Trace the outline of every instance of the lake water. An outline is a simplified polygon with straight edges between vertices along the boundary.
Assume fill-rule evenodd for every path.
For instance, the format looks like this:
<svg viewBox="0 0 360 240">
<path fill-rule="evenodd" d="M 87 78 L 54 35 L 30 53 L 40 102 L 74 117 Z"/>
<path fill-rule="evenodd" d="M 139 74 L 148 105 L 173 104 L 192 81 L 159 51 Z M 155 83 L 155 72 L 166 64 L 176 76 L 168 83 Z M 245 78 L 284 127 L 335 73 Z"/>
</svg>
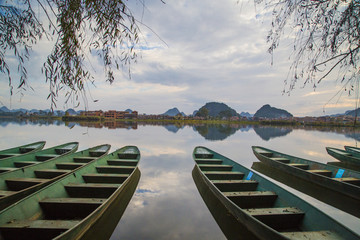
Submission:
<svg viewBox="0 0 360 240">
<path fill-rule="evenodd" d="M 107 123 L 103 125 L 92 123 L 79 124 L 75 123 L 36 121 L 16 121 L 0 120 L 0 150 L 23 144 L 42 140 L 46 141 L 46 148 L 72 141 L 79 141 L 79 150 L 106 143 L 113 145 L 110 152 L 126 145 L 137 145 L 141 152 L 141 160 L 140 165 L 141 177 L 137 189 L 124 214 L 113 234 L 111 239 L 226 239 L 199 194 L 192 177 L 192 171 L 194 164 L 192 157 L 192 152 L 195 146 L 202 145 L 228 157 L 249 168 L 254 161 L 258 161 L 252 152 L 251 146 L 256 145 L 262 146 L 293 155 L 325 163 L 334 159 L 326 153 L 325 146 L 341 148 L 345 145 L 357 146 L 360 139 L 360 131 L 354 131 L 350 129 L 308 129 L 285 127 L 272 127 L 237 125 L 207 125 L 187 126 L 167 124 L 166 125 L 156 124 L 149 125 L 143 124 Z M 285 187 L 313 204 L 356 232 L 360 233 L 360 220 L 297 191 Z"/>
</svg>

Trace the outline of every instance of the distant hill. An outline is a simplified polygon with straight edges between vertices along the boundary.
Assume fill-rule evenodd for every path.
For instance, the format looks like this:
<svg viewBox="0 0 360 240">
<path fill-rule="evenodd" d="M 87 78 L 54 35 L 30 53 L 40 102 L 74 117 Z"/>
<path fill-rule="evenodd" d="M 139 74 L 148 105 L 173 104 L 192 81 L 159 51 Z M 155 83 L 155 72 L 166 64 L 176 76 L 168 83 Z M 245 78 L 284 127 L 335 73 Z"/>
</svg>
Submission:
<svg viewBox="0 0 360 240">
<path fill-rule="evenodd" d="M 182 112 L 180 112 L 176 107 L 171 109 L 170 109 L 161 115 L 174 116 L 175 116 L 179 114 L 179 113 L 183 116 L 187 116 Z"/>
<path fill-rule="evenodd" d="M 242 112 L 241 111 L 240 116 L 248 118 L 252 118 L 253 116 L 254 115 L 247 112 Z"/>
<path fill-rule="evenodd" d="M 359 118 L 360 116 L 360 108 L 359 108 L 355 110 L 350 110 L 345 112 L 345 115 L 350 116 L 351 116 L 355 117 L 356 113 Z"/>
<path fill-rule="evenodd" d="M 132 110 L 130 109 L 126 109 L 125 112 L 133 113 L 132 112 Z"/>
<path fill-rule="evenodd" d="M 212 102 L 208 102 L 210 103 L 206 103 L 203 107 L 200 108 L 196 114 L 196 116 L 203 116 L 200 114 L 203 114 L 205 109 L 209 117 L 229 117 L 238 116 L 238 114 L 236 111 L 225 104 L 224 103 Z"/>
<path fill-rule="evenodd" d="M 254 114 L 255 119 L 256 118 L 261 118 L 276 119 L 287 118 L 292 117 L 294 116 L 285 110 L 272 107 L 268 104 L 267 104 L 263 106 Z"/>
</svg>

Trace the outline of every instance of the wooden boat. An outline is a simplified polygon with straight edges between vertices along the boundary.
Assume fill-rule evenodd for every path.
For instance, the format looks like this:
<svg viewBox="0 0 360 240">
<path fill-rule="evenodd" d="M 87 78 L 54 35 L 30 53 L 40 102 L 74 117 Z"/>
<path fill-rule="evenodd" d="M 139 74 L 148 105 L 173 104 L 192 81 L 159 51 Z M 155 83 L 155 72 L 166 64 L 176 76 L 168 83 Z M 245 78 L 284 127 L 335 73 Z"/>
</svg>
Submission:
<svg viewBox="0 0 360 240">
<path fill-rule="evenodd" d="M 204 147 L 196 147 L 193 153 L 193 157 L 196 163 L 193 172 L 194 179 L 198 189 L 207 193 L 204 195 L 211 195 L 217 202 L 217 206 L 225 211 L 229 219 L 232 216 L 232 222 L 238 224 L 232 228 L 232 235 L 228 235 L 221 224 L 221 219 L 216 219 L 224 233 L 229 239 L 273 239 L 271 240 L 283 239 L 360 239 L 358 235 L 313 206 L 291 193 L 280 187 L 272 182 L 224 156 Z M 212 157 L 202 158 L 207 151 Z"/>
<path fill-rule="evenodd" d="M 360 148 L 351 146 L 344 146 L 345 150 L 348 152 L 353 153 L 359 155 L 360 155 Z"/>
<path fill-rule="evenodd" d="M 57 157 L 47 161 L 35 164 L 22 168 L 0 174 L 0 210 L 1 210 L 19 200 L 63 177 L 80 167 L 108 153 L 111 145 L 105 144 L 106 145 L 101 145 L 82 151 Z"/>
<path fill-rule="evenodd" d="M 74 172 L 29 196 L 0 212 L 0 237 L 5 240 L 12 239 L 72 239 L 108 239 L 112 233 L 122 215 L 136 188 L 140 177 L 140 172 L 138 168 L 138 163 L 140 159 L 140 153 L 137 147 L 133 146 L 127 146 L 110 154 L 90 163 Z M 122 153 L 131 155 L 131 159 L 124 159 L 120 157 Z"/>
<path fill-rule="evenodd" d="M 75 152 L 78 148 L 79 142 L 70 142 L 56 146 L 39 151 L 23 155 L 16 156 L 0 160 L 0 175 L 5 172 L 11 171 L 28 166 L 41 163 L 42 162 L 62 156 L 68 154 Z"/>
<path fill-rule="evenodd" d="M 358 153 L 351 152 L 336 148 L 328 147 L 326 147 L 326 150 L 328 153 L 330 155 L 343 163 L 348 163 L 354 165 L 360 165 L 360 154 Z"/>
<path fill-rule="evenodd" d="M 43 149 L 44 146 L 46 142 L 44 141 L 40 141 L 36 142 L 20 146 L 7 149 L 3 150 L 0 150 L 0 159 L 5 159 L 7 158 L 21 155 L 38 151 L 42 149 Z"/>
<path fill-rule="evenodd" d="M 360 217 L 360 173 L 358 172 L 312 161 L 292 156 L 261 147 L 253 146 L 252 148 L 255 155 L 265 166 L 253 164 L 253 168 L 258 171 L 281 182 L 320 200 L 334 206 L 355 216 Z"/>
</svg>

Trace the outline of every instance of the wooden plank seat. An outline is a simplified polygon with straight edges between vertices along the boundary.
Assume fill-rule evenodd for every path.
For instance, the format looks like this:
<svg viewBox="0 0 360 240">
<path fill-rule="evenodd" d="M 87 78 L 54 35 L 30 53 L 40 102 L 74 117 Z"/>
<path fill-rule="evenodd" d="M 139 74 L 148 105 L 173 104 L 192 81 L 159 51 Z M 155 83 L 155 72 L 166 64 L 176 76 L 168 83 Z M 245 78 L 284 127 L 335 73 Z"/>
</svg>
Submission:
<svg viewBox="0 0 360 240">
<path fill-rule="evenodd" d="M 273 153 L 265 150 L 258 150 L 258 153 L 267 157 L 272 157 L 273 155 Z"/>
<path fill-rule="evenodd" d="M 287 165 L 298 168 L 305 170 L 309 169 L 309 165 L 307 164 L 293 163 L 291 163 Z"/>
<path fill-rule="evenodd" d="M 315 170 L 307 170 L 307 172 L 318 174 L 323 176 L 330 177 L 332 176 L 332 171 L 326 170 L 322 170 L 319 169 Z"/>
<path fill-rule="evenodd" d="M 333 180 L 340 181 L 340 182 L 344 182 L 355 185 L 360 186 L 360 180 L 359 178 L 349 177 L 345 177 L 343 178 L 333 178 Z"/>
<path fill-rule="evenodd" d="M 204 174 L 211 180 L 239 180 L 243 179 L 244 175 L 245 174 L 241 172 L 229 171 L 203 171 Z"/>
<path fill-rule="evenodd" d="M 12 194 L 16 193 L 16 191 L 12 191 L 0 190 L 0 197 L 3 197 L 8 196 Z"/>
<path fill-rule="evenodd" d="M 138 154 L 136 153 L 118 153 L 118 157 L 121 159 L 136 159 L 138 156 Z"/>
<path fill-rule="evenodd" d="M 282 232 L 282 234 L 291 239 L 304 240 L 314 239 L 321 240 L 337 240 L 341 239 L 341 237 L 335 233 L 330 231 L 303 231 L 299 232 Z"/>
<path fill-rule="evenodd" d="M 110 159 L 107 161 L 108 165 L 112 165 L 125 166 L 136 166 L 138 162 L 137 160 L 119 159 L 121 160 L 117 159 Z"/>
<path fill-rule="evenodd" d="M 280 157 L 272 157 L 274 158 L 269 158 L 272 160 L 277 162 L 286 163 L 290 163 L 290 160 L 288 158 Z"/>
<path fill-rule="evenodd" d="M 11 167 L 1 167 L 0 169 L 0 173 L 2 173 L 16 170 L 19 168 Z"/>
<path fill-rule="evenodd" d="M 71 170 L 59 169 L 42 169 L 40 170 L 35 170 L 34 172 L 37 178 L 51 179 L 67 173 L 71 172 Z"/>
<path fill-rule="evenodd" d="M 74 162 L 79 163 L 88 163 L 96 159 L 95 157 L 74 157 L 73 160 Z"/>
<path fill-rule="evenodd" d="M 33 161 L 20 161 L 18 162 L 14 162 L 14 166 L 18 168 L 24 167 L 36 164 L 40 163 L 39 162 Z"/>
<path fill-rule="evenodd" d="M 117 166 L 101 165 L 102 166 L 97 166 L 96 168 L 99 173 L 111 173 L 124 174 L 128 174 L 132 173 L 135 168 L 134 166 Z"/>
<path fill-rule="evenodd" d="M 17 221 L 15 220 L 1 226 L 0 227 L 1 234 L 4 239 L 15 240 L 21 240 L 36 239 L 38 240 L 51 239 L 64 232 L 71 228 L 81 221 L 75 220 L 29 220 Z"/>
<path fill-rule="evenodd" d="M 129 175 L 130 174 L 106 174 L 96 173 L 94 174 L 83 174 L 82 176 L 85 182 L 88 183 L 116 183 L 121 184 L 126 180 Z"/>
<path fill-rule="evenodd" d="M 60 156 L 56 154 L 39 154 L 35 156 L 36 158 L 36 160 L 40 161 L 44 161 Z"/>
<path fill-rule="evenodd" d="M 70 197 L 83 198 L 107 198 L 122 184 L 107 184 L 89 183 L 81 184 L 72 183 L 65 185 L 65 188 Z"/>
<path fill-rule="evenodd" d="M 48 179 L 32 178 L 14 178 L 12 179 L 6 179 L 5 181 L 7 185 L 9 190 L 15 191 L 19 191 L 26 188 L 48 181 Z"/>
<path fill-rule="evenodd" d="M 261 208 L 272 207 L 274 203 L 277 198 L 277 194 L 275 192 L 267 191 L 243 191 L 241 192 L 223 192 L 224 195 L 241 208 Z"/>
<path fill-rule="evenodd" d="M 0 159 L 3 158 L 12 157 L 22 155 L 19 153 L 2 153 L 4 154 L 0 154 Z"/>
<path fill-rule="evenodd" d="M 197 159 L 195 160 L 197 164 L 221 164 L 223 161 L 220 159 Z"/>
<path fill-rule="evenodd" d="M 80 167 L 84 165 L 86 163 L 76 163 L 68 162 L 66 163 L 56 163 L 56 166 L 58 169 L 73 170 Z"/>
<path fill-rule="evenodd" d="M 36 149 L 38 147 L 36 146 L 29 146 L 27 147 L 23 147 L 19 148 L 19 150 L 22 154 L 27 153 Z"/>
<path fill-rule="evenodd" d="M 103 203 L 107 199 L 99 198 L 46 198 L 46 199 L 39 201 L 39 203 L 44 212 L 47 219 L 80 219 L 84 218 L 92 212 Z"/>
<path fill-rule="evenodd" d="M 101 150 L 92 150 L 94 151 L 89 151 L 89 155 L 92 157 L 99 157 L 107 153 L 105 152 L 107 151 Z"/>
<path fill-rule="evenodd" d="M 299 225 L 303 218 L 305 214 L 304 212 L 297 208 L 291 207 L 281 208 L 260 208 L 244 209 L 245 212 L 254 217 L 265 224 L 278 231 L 282 229 L 296 229 Z"/>
<path fill-rule="evenodd" d="M 242 191 L 255 191 L 258 185 L 258 182 L 253 180 L 212 180 L 212 182 L 219 190 L 223 192 Z"/>
<path fill-rule="evenodd" d="M 231 171 L 233 167 L 232 165 L 225 165 L 219 164 L 221 165 L 215 164 L 217 165 L 213 164 L 198 164 L 199 168 L 203 171 Z"/>
</svg>

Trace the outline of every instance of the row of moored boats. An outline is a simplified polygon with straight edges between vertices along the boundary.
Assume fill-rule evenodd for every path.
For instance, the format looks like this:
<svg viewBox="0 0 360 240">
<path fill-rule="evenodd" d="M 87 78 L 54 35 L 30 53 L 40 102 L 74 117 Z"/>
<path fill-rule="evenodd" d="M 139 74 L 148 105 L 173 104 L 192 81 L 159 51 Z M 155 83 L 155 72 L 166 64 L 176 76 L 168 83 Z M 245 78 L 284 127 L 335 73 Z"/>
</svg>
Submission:
<svg viewBox="0 0 360 240">
<path fill-rule="evenodd" d="M 126 146 L 109 154 L 110 145 L 105 144 L 77 152 L 78 142 L 71 142 L 43 150 L 45 143 L 44 141 L 0 151 L 0 239 L 108 239 L 111 235 L 132 197 L 140 178 L 140 171 L 138 167 L 140 152 L 136 146 Z M 229 239 L 360 239 L 359 235 L 302 199 L 264 177 L 234 161 L 208 148 L 199 146 L 194 149 L 193 156 L 195 163 L 193 178 L 201 196 L 225 235 Z M 325 164 L 288 155 L 255 145 L 252 150 L 260 162 L 254 162 L 252 168 L 264 174 L 336 207 L 355 216 L 360 218 L 360 173 L 357 169 L 360 165 L 360 149 L 348 147 L 344 150 L 327 148 L 328 153 L 341 161 Z"/>
</svg>

